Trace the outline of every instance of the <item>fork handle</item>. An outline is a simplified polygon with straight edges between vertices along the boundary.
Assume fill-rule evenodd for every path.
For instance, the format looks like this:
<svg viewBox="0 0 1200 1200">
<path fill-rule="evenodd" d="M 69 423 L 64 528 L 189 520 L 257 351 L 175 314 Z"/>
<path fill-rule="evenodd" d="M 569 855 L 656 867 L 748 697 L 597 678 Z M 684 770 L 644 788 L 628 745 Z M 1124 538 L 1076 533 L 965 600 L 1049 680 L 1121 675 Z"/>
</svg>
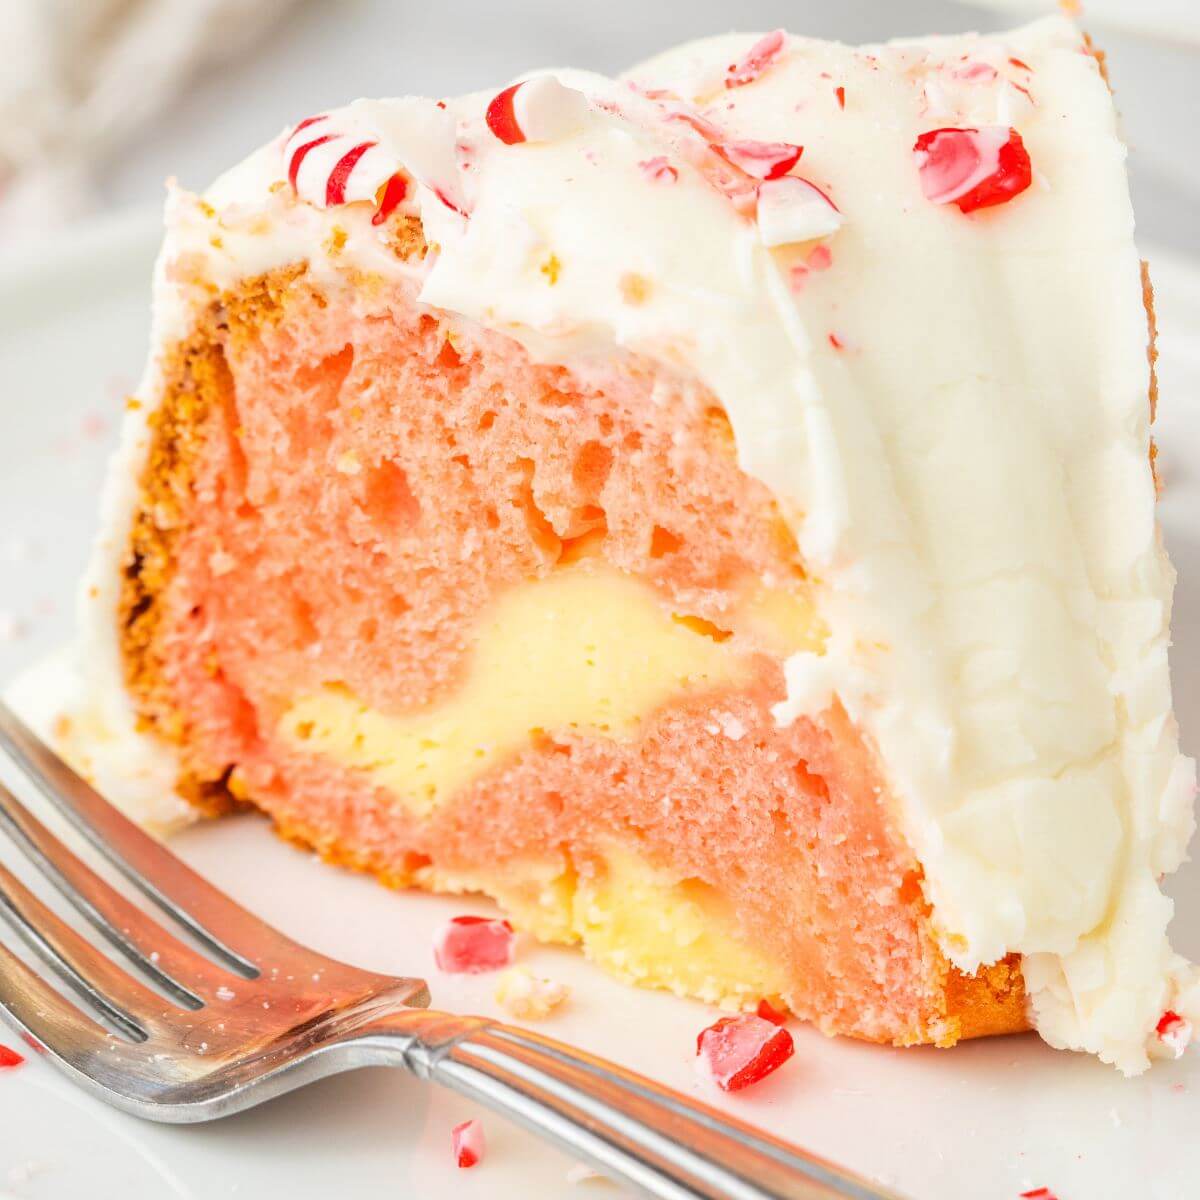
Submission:
<svg viewBox="0 0 1200 1200">
<path fill-rule="evenodd" d="M 818 1200 L 900 1200 L 895 1196 L 825 1161 L 613 1063 L 531 1032 L 481 1019 L 410 1010 L 396 1022 L 413 1039 L 404 1053 L 405 1063 L 419 1076 L 436 1081 L 506 1116 L 645 1195 L 666 1200 Z"/>
</svg>

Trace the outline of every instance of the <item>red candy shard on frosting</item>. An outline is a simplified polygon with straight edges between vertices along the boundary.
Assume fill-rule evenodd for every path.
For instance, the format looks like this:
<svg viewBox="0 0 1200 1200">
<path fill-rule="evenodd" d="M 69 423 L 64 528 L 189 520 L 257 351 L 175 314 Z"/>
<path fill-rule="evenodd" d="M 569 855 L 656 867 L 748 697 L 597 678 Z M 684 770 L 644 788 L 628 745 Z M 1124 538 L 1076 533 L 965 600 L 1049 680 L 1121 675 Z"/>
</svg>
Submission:
<svg viewBox="0 0 1200 1200">
<path fill-rule="evenodd" d="M 482 1159 L 486 1149 L 486 1145 L 482 1123 L 477 1119 L 471 1119 L 454 1127 L 452 1131 L 453 1152 L 459 1168 L 471 1168 Z"/>
<path fill-rule="evenodd" d="M 453 917 L 434 937 L 434 954 L 438 969 L 448 973 L 482 973 L 510 965 L 514 959 L 515 937 L 512 925 L 505 919 L 468 916 Z"/>
<path fill-rule="evenodd" d="M 922 191 L 926 198 L 936 204 L 955 204 L 965 213 L 1006 203 L 1027 189 L 1033 180 L 1031 162 L 1020 135 L 1015 129 L 997 125 L 977 128 L 944 128 L 927 131 L 917 138 L 913 151 L 919 172 Z"/>
<path fill-rule="evenodd" d="M 777 29 L 758 40 L 740 61 L 729 66 L 725 80 L 725 87 L 731 89 L 754 82 L 771 63 L 779 56 L 785 45 L 786 35 L 782 29 Z"/>
<path fill-rule="evenodd" d="M 384 185 L 378 203 L 377 211 L 372 218 L 372 225 L 382 225 L 396 208 L 406 197 L 408 188 L 407 179 L 400 173 L 396 173 L 389 178 Z"/>
<path fill-rule="evenodd" d="M 1172 1010 L 1167 1010 L 1161 1016 L 1156 1026 L 1155 1032 L 1158 1039 L 1177 1058 L 1182 1056 L 1192 1039 L 1193 1028 L 1191 1022 Z"/>
<path fill-rule="evenodd" d="M 1047 1187 L 1042 1186 L 1019 1194 L 1019 1200 L 1057 1200 L 1056 1195 Z"/>
<path fill-rule="evenodd" d="M 773 180 L 784 176 L 796 164 L 803 152 L 803 146 L 787 143 L 764 142 L 749 140 L 714 143 L 713 148 L 725 160 L 751 177 L 762 180 Z"/>
<path fill-rule="evenodd" d="M 697 1040 L 697 1054 L 708 1074 L 723 1091 L 737 1091 L 756 1083 L 776 1070 L 794 1054 L 794 1044 L 790 1032 L 753 1013 L 722 1018 L 701 1032 Z"/>
<path fill-rule="evenodd" d="M 316 138 L 301 145 L 293 152 L 288 169 L 288 181 L 294 191 L 296 190 L 298 174 L 303 161 L 310 151 L 333 140 L 336 134 L 327 134 Z"/>
<path fill-rule="evenodd" d="M 518 123 L 514 108 L 514 101 L 517 90 L 523 85 L 517 84 L 500 91 L 490 102 L 486 111 L 486 122 L 491 132 L 502 142 L 510 145 L 524 142 L 526 138 Z"/>
<path fill-rule="evenodd" d="M 565 86 L 552 75 L 540 75 L 507 88 L 494 96 L 486 111 L 486 122 L 490 130 L 500 141 L 510 145 L 528 141 L 547 141 L 568 136 L 580 127 L 588 109 L 588 101 L 582 92 Z"/>
<path fill-rule="evenodd" d="M 328 114 L 318 114 L 304 119 L 297 124 L 290 135 L 293 138 L 301 131 L 317 123 L 328 119 Z"/>
<path fill-rule="evenodd" d="M 331 171 L 327 181 L 325 198 L 327 206 L 339 205 L 345 202 L 345 188 L 350 176 L 358 162 L 366 152 L 376 145 L 376 141 L 367 141 L 355 145 L 340 158 Z"/>
<path fill-rule="evenodd" d="M 0 1068 L 10 1068 L 15 1067 L 21 1064 L 25 1061 L 24 1056 L 18 1052 L 4 1045 L 0 1044 Z"/>
</svg>

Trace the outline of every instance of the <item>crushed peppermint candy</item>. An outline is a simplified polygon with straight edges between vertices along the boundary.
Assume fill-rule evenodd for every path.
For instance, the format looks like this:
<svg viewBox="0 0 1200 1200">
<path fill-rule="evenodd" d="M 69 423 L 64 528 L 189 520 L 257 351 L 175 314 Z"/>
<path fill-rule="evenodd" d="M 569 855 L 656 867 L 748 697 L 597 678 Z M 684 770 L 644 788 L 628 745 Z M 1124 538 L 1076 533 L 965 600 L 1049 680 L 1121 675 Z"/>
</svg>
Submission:
<svg viewBox="0 0 1200 1200">
<path fill-rule="evenodd" d="M 788 1031 L 757 1015 L 742 1014 L 723 1018 L 701 1032 L 697 1039 L 697 1054 L 699 1063 L 711 1079 L 724 1091 L 737 1091 L 756 1083 L 776 1070 L 794 1054 L 794 1042 Z"/>
<path fill-rule="evenodd" d="M 439 930 L 434 939 L 434 957 L 439 970 L 449 973 L 482 973 L 508 966 L 513 962 L 515 951 L 515 936 L 512 925 L 504 919 L 465 915 L 453 918 Z"/>
<path fill-rule="evenodd" d="M 483 1157 L 486 1150 L 486 1143 L 482 1123 L 477 1119 L 471 1119 L 454 1127 L 452 1131 L 452 1143 L 455 1160 L 459 1168 L 469 1168 L 475 1166 Z"/>
<path fill-rule="evenodd" d="M 584 1163 L 577 1163 L 566 1171 L 566 1180 L 569 1184 L 574 1185 L 591 1182 L 609 1183 L 611 1181 L 599 1171 Z"/>
<path fill-rule="evenodd" d="M 732 142 L 718 142 L 713 144 L 714 151 L 736 168 L 755 179 L 771 181 L 781 178 L 797 163 L 803 152 L 803 147 L 795 144 L 741 140 Z"/>
<path fill-rule="evenodd" d="M 323 134 L 307 141 L 294 149 L 290 156 L 287 175 L 289 183 L 294 190 L 298 190 L 298 178 L 300 169 L 305 159 L 311 151 L 334 140 L 335 134 Z M 297 126 L 297 133 L 314 119 L 310 118 Z"/>
<path fill-rule="evenodd" d="M 758 190 L 757 221 L 761 242 L 771 247 L 808 241 L 829 236 L 837 231 L 843 223 L 843 216 L 830 197 L 818 186 L 798 176 L 789 176 L 779 179 L 768 179 Z"/>
<path fill-rule="evenodd" d="M 1042 1186 L 1026 1191 L 1019 1194 L 1019 1200 L 1058 1200 L 1058 1197 L 1047 1187 Z"/>
<path fill-rule="evenodd" d="M 387 180 L 377 194 L 377 209 L 372 218 L 372 225 L 380 225 L 384 224 L 397 207 L 407 197 L 408 183 L 403 173 L 397 172 Z"/>
<path fill-rule="evenodd" d="M 759 1001 L 756 1011 L 757 1016 L 777 1026 L 783 1026 L 788 1019 L 788 1014 L 774 1007 L 768 999 L 764 998 Z"/>
<path fill-rule="evenodd" d="M 494 995 L 497 1002 L 515 1018 L 529 1020 L 545 1018 L 567 998 L 570 989 L 558 982 L 535 976 L 525 968 L 517 967 L 504 972 L 498 980 Z"/>
<path fill-rule="evenodd" d="M 985 62 L 969 62 L 964 66 L 954 68 L 949 73 L 952 78 L 972 82 L 993 82 L 999 77 L 999 73 L 995 67 Z"/>
<path fill-rule="evenodd" d="M 666 156 L 656 156 L 649 159 L 638 162 L 638 167 L 648 180 L 655 183 L 675 183 L 678 178 L 678 170 L 670 164 Z"/>
<path fill-rule="evenodd" d="M 5 1045 L 0 1044 L 0 1068 L 11 1068 L 16 1067 L 25 1062 L 25 1057 L 18 1052 Z"/>
<path fill-rule="evenodd" d="M 1174 1058 L 1181 1058 L 1193 1038 L 1193 1024 L 1172 1010 L 1167 1010 L 1161 1017 L 1156 1026 L 1155 1032 L 1159 1042 L 1167 1049 Z"/>
<path fill-rule="evenodd" d="M 786 35 L 782 29 L 777 29 L 755 42 L 743 58 L 737 62 L 729 65 L 724 82 L 727 89 L 732 89 L 754 82 L 779 56 L 785 47 Z"/>
<path fill-rule="evenodd" d="M 281 145 L 287 180 L 296 195 L 314 206 L 327 208 L 355 202 L 374 203 L 373 225 L 382 225 L 407 196 L 412 179 L 423 183 L 449 208 L 466 216 L 466 206 L 459 194 L 458 173 L 454 159 L 455 123 L 449 112 L 428 101 L 410 98 L 398 102 L 394 120 L 385 128 L 371 118 L 368 102 L 361 101 L 331 113 L 320 114 L 299 122 Z"/>
<path fill-rule="evenodd" d="M 530 142 L 559 140 L 577 132 L 583 125 L 589 110 L 587 98 L 582 92 L 561 84 L 553 75 L 542 75 L 506 88 L 493 97 L 486 110 L 486 125 L 497 139 L 508 145 Z"/>
<path fill-rule="evenodd" d="M 985 126 L 978 128 L 944 128 L 927 131 L 917 138 L 913 148 L 923 195 L 934 204 L 955 204 L 964 213 L 1006 203 L 1027 189 L 1032 181 L 1031 161 L 1019 133 L 1013 127 Z"/>
<path fill-rule="evenodd" d="M 375 140 L 369 140 L 355 145 L 339 159 L 328 177 L 326 185 L 326 207 L 332 207 L 346 203 L 346 186 L 353 169 L 366 152 L 378 144 Z"/>
</svg>

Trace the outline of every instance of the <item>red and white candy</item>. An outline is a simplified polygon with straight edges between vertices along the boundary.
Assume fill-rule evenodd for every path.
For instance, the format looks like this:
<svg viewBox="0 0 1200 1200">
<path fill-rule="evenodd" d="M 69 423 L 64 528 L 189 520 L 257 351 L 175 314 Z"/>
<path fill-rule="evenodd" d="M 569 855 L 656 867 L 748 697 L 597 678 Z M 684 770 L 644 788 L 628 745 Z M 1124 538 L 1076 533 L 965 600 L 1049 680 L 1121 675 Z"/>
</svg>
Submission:
<svg viewBox="0 0 1200 1200">
<path fill-rule="evenodd" d="M 758 191 L 757 220 L 761 242 L 770 247 L 797 243 L 830 236 L 843 225 L 843 216 L 828 195 L 814 184 L 796 175 L 764 182 Z"/>
<path fill-rule="evenodd" d="M 787 1013 L 778 1009 L 765 998 L 759 1001 L 756 1010 L 756 1015 L 776 1026 L 783 1026 L 788 1020 Z"/>
<path fill-rule="evenodd" d="M 448 973 L 483 973 L 509 966 L 513 962 L 515 951 L 515 936 L 512 925 L 504 919 L 466 915 L 453 918 L 439 930 L 434 939 L 434 958 L 439 969 Z"/>
<path fill-rule="evenodd" d="M 1163 1046 L 1169 1056 L 1180 1059 L 1191 1042 L 1193 1034 L 1193 1027 L 1191 1022 L 1172 1010 L 1166 1010 L 1156 1025 L 1155 1033 L 1159 1043 Z"/>
<path fill-rule="evenodd" d="M 414 179 L 430 188 L 449 208 L 464 212 L 455 157 L 455 126 L 453 116 L 430 101 L 409 99 L 384 105 L 364 100 L 330 113 L 316 115 L 300 122 L 286 139 L 282 149 L 286 178 L 298 196 L 317 207 L 328 208 L 355 202 L 370 202 L 376 205 L 374 222 L 381 225 L 409 193 L 409 184 Z"/>
<path fill-rule="evenodd" d="M 1015 129 L 1001 126 L 986 126 L 978 128 L 944 128 L 927 131 L 918 137 L 913 149 L 923 195 L 934 204 L 954 204 L 964 213 L 1006 203 L 1027 189 L 1033 180 L 1031 162 L 1020 135 Z"/>
<path fill-rule="evenodd" d="M 751 1013 L 723 1018 L 701 1032 L 697 1040 L 697 1056 L 705 1072 L 723 1091 L 737 1091 L 756 1083 L 776 1070 L 794 1054 L 794 1042 L 789 1032 L 771 1021 Z"/>
<path fill-rule="evenodd" d="M 553 75 L 542 75 L 506 88 L 491 99 L 486 112 L 486 123 L 496 138 L 508 145 L 530 142 L 554 141 L 569 137 L 583 127 L 589 112 L 589 104 L 584 93 L 561 84 Z"/>
<path fill-rule="evenodd" d="M 715 142 L 712 147 L 721 157 L 747 175 L 760 180 L 774 180 L 786 175 L 803 154 L 803 147 L 795 144 L 741 140 L 730 142 Z"/>
<path fill-rule="evenodd" d="M 23 1055 L 7 1046 L 0 1044 L 0 1068 L 12 1068 L 21 1065 L 25 1060 Z"/>
<path fill-rule="evenodd" d="M 729 66 L 724 82 L 727 89 L 732 89 L 754 82 L 781 55 L 786 43 L 786 35 L 782 29 L 778 29 L 757 40 L 741 60 Z"/>
<path fill-rule="evenodd" d="M 477 1119 L 471 1119 L 454 1127 L 452 1131 L 452 1143 L 455 1160 L 459 1168 L 469 1168 L 474 1166 L 485 1156 L 486 1144 L 482 1123 Z"/>
</svg>

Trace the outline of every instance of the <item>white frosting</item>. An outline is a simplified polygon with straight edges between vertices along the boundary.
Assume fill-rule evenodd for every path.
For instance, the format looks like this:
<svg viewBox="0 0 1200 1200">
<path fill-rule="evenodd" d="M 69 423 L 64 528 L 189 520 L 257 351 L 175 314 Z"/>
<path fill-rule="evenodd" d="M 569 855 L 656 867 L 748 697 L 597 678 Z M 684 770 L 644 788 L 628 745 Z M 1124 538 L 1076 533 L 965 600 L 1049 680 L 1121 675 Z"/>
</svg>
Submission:
<svg viewBox="0 0 1200 1200">
<path fill-rule="evenodd" d="M 483 121 L 492 91 L 439 106 L 424 100 L 359 101 L 290 139 L 286 133 L 219 181 L 205 199 L 173 194 L 164 264 L 181 260 L 220 287 L 286 262 L 308 259 L 314 277 L 336 286 L 341 263 L 382 274 L 417 273 L 422 301 L 512 335 L 538 356 L 579 368 L 618 351 L 643 355 L 712 389 L 731 418 L 742 468 L 771 487 L 795 530 L 832 635 L 824 656 L 800 655 L 786 666 L 790 697 L 775 712 L 785 722 L 839 700 L 878 749 L 948 957 L 964 971 L 1020 951 L 1037 1027 L 1051 1044 L 1090 1051 L 1130 1072 L 1141 1070 L 1165 1008 L 1200 1021 L 1195 972 L 1171 953 L 1165 933 L 1172 907 L 1156 880 L 1179 865 L 1193 825 L 1194 764 L 1178 755 L 1166 656 L 1173 575 L 1159 541 L 1149 460 L 1147 332 L 1126 180 L 1111 97 L 1075 27 L 1054 17 L 1006 35 L 935 39 L 862 49 L 790 37 L 753 82 L 727 89 L 724 76 L 756 39 L 734 35 L 684 46 L 631 72 L 632 84 L 565 70 L 553 74 L 592 102 L 553 139 L 503 145 Z M 1033 163 L 1034 185 L 1007 204 L 969 215 L 923 197 L 912 147 L 917 134 L 942 125 L 1017 127 Z M 144 413 L 132 416 L 125 454 L 114 469 L 91 609 L 96 692 L 116 704 L 113 591 L 144 434 Z M 756 185 L 709 143 L 750 140 L 804 146 L 794 171 L 836 204 L 838 220 L 772 212 L 765 239 L 753 216 Z M 401 166 L 416 179 L 405 204 L 419 210 L 432 251 L 422 265 L 400 263 L 370 220 L 380 185 Z M 159 342 L 185 332 L 198 297 L 162 273 L 155 296 Z M 360 140 L 376 140 L 346 195 L 365 202 L 325 209 L 325 184 L 336 161 Z M 343 132 L 303 159 L 296 197 L 281 183 L 297 143 L 319 128 Z M 821 244 L 785 245 L 789 219 L 798 235 L 819 235 Z M 347 235 L 335 261 L 326 251 L 334 225 Z M 642 279 L 641 303 L 628 302 L 629 277 Z"/>
</svg>

